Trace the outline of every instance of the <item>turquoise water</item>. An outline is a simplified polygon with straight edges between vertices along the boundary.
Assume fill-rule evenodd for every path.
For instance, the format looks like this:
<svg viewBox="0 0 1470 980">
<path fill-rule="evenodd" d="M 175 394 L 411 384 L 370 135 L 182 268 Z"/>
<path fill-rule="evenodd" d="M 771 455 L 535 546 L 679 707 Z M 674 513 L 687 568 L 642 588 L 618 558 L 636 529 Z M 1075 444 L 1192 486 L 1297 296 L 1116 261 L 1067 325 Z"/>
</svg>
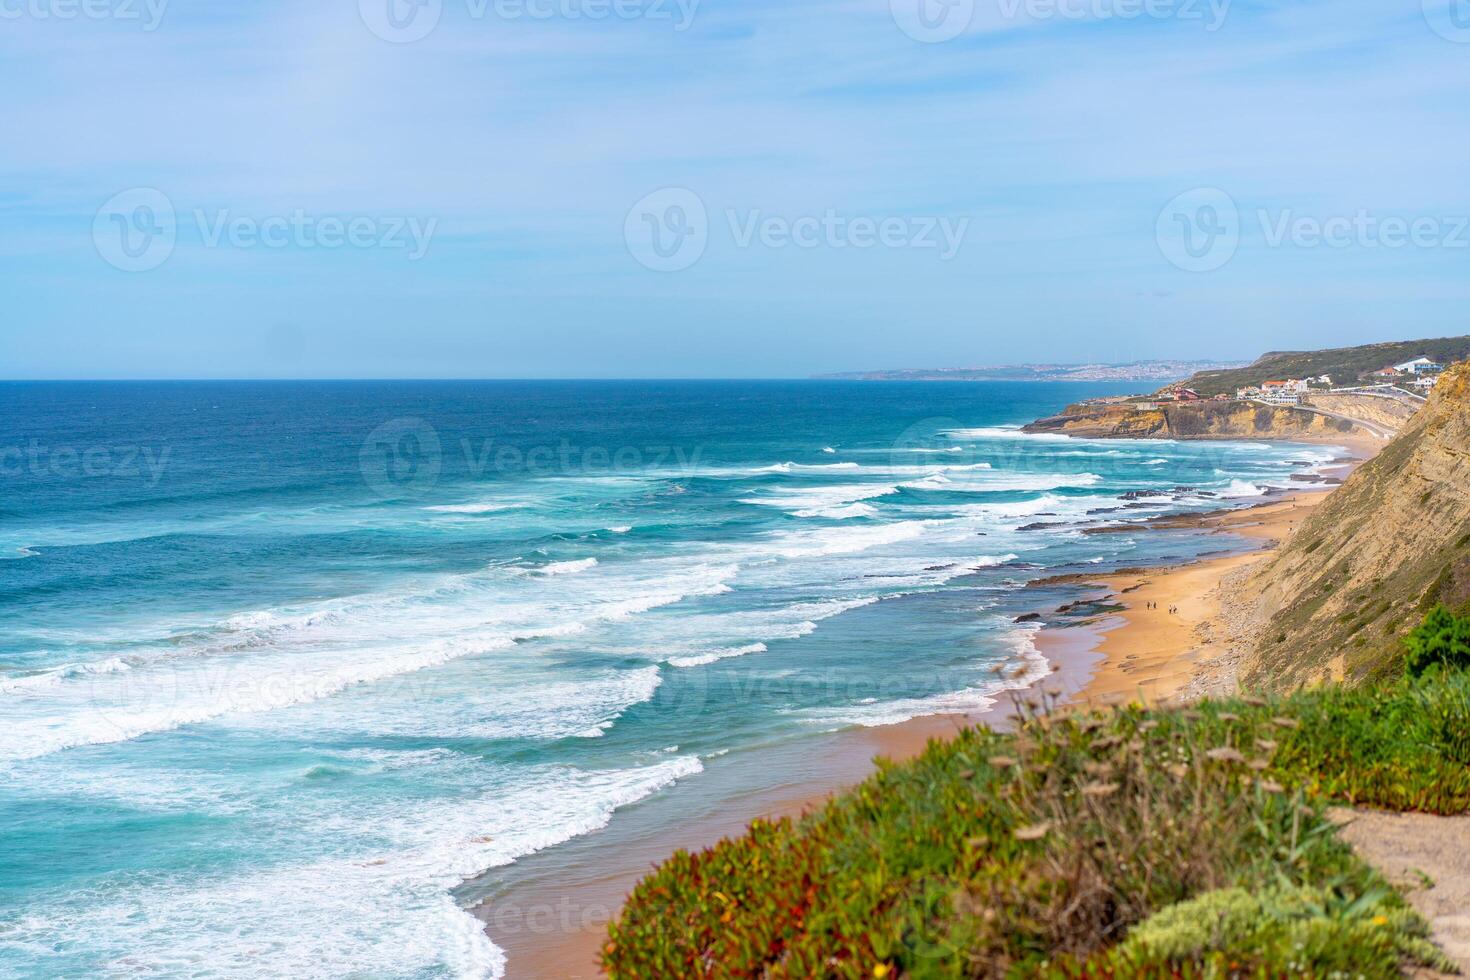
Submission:
<svg viewBox="0 0 1470 980">
<path fill-rule="evenodd" d="M 1023 436 L 1014 427 L 1078 398 L 1122 390 L 1105 384 L 551 383 L 9 384 L 0 388 L 0 976 L 490 977 L 503 971 L 503 956 L 450 894 L 462 880 L 604 826 L 616 809 L 698 776 L 709 758 L 764 739 L 974 708 L 1048 668 L 1015 616 L 1030 611 L 1020 585 L 1058 570 L 1113 567 L 1219 548 L 1220 542 L 1146 533 L 1084 536 L 1082 526 L 1252 501 L 1339 454 L 1331 448 L 1217 443 L 1124 443 Z"/>
</svg>

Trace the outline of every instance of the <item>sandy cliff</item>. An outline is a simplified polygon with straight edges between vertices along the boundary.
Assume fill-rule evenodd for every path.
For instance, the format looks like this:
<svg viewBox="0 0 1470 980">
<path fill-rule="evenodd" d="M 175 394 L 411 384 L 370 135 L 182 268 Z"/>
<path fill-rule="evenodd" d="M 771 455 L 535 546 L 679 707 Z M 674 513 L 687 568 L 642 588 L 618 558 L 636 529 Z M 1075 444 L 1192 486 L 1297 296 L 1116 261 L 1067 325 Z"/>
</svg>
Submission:
<svg viewBox="0 0 1470 980">
<path fill-rule="evenodd" d="M 1025 427 L 1025 431 L 1035 433 L 1053 433 L 1092 438 L 1224 439 L 1269 439 L 1299 441 L 1341 442 L 1355 428 L 1351 423 L 1287 407 L 1269 407 L 1246 403 L 1209 401 L 1168 405 L 1142 411 L 1126 404 L 1069 406 L 1062 414 L 1039 420 Z"/>
<path fill-rule="evenodd" d="M 1401 428 L 1416 412 L 1418 405 L 1410 400 L 1362 394 L 1349 394 L 1325 392 L 1312 392 L 1306 400 L 1309 405 L 1326 411 L 1345 415 L 1395 429 Z"/>
<path fill-rule="evenodd" d="M 1228 599 L 1236 614 L 1255 624 L 1254 641 L 1241 666 L 1240 679 L 1245 687 L 1290 689 L 1330 679 L 1360 679 L 1398 666 L 1401 638 L 1436 601 L 1456 607 L 1470 606 L 1470 363 L 1448 371 L 1428 403 L 1383 451 L 1353 474 L 1272 557 L 1262 562 Z"/>
</svg>

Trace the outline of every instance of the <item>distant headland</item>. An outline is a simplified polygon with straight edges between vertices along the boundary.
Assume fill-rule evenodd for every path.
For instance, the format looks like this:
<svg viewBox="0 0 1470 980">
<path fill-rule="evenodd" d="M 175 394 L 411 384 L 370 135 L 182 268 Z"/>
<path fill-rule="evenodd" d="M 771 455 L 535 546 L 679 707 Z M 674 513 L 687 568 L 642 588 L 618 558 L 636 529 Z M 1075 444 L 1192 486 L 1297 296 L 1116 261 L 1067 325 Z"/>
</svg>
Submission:
<svg viewBox="0 0 1470 980">
<path fill-rule="evenodd" d="M 911 369 L 894 369 L 838 373 L 817 376 L 824 380 L 900 381 L 1030 381 L 1034 382 L 1149 381 L 1166 382 L 1182 380 L 1202 372 L 1231 370 L 1246 366 L 1247 362 L 1160 360 L 1147 360 L 1120 364 L 1030 364 L 957 368 Z"/>
</svg>

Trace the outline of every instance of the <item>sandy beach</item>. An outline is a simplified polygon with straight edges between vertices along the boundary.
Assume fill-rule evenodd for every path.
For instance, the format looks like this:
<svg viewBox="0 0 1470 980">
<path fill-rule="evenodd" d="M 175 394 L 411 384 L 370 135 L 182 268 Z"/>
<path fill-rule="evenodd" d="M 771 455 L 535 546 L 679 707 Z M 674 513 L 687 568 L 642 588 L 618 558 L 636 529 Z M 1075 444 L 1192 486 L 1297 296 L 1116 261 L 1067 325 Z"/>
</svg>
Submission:
<svg viewBox="0 0 1470 980">
<path fill-rule="evenodd" d="M 1044 630 L 1036 643 L 1049 658 L 1067 633 L 1092 633 L 1091 647 L 1101 658 L 1081 698 L 1100 705 L 1138 700 L 1151 704 L 1174 699 L 1194 682 L 1209 682 L 1212 689 L 1230 688 L 1234 680 L 1217 660 L 1223 652 L 1218 641 L 1222 582 L 1233 573 L 1256 562 L 1294 531 L 1327 496 L 1321 491 L 1295 494 L 1249 509 L 1157 522 L 1159 527 L 1191 527 L 1259 542 L 1259 550 L 1198 560 L 1183 565 L 1097 577 L 1100 596 L 1124 608 L 1096 624 Z"/>
<path fill-rule="evenodd" d="M 1302 523 L 1327 494 L 1317 489 L 1274 498 L 1255 507 L 1163 518 L 1150 523 L 1151 530 L 1190 529 L 1229 537 L 1221 546 L 1232 553 L 1175 566 L 1095 576 L 1067 576 L 1068 584 L 1095 588 L 1094 597 L 1123 608 L 1081 625 L 1040 628 L 1034 643 L 1052 665 L 1052 674 L 1026 690 L 1001 697 L 983 714 L 921 717 L 902 724 L 837 732 L 763 753 L 762 770 L 791 774 L 780 786 L 710 797 L 710 781 L 737 780 L 715 765 L 702 775 L 701 801 L 695 801 L 692 788 L 680 785 L 621 814 L 607 830 L 567 845 L 573 851 L 539 872 L 521 873 L 508 889 L 488 895 L 478 911 L 494 941 L 508 953 L 508 977 L 595 978 L 607 924 L 631 888 L 651 867 L 678 849 L 700 849 L 740 833 L 757 817 L 798 816 L 870 774 L 876 757 L 899 761 L 918 755 L 931 739 L 948 737 L 963 726 L 983 723 L 1002 728 L 1013 715 L 1015 700 L 1049 695 L 1073 704 L 1109 704 L 1141 698 L 1152 704 L 1178 695 L 1190 683 L 1209 675 L 1218 652 L 1209 629 L 1220 613 L 1220 585 L 1225 576 L 1258 560 Z M 1259 545 L 1241 554 L 1241 538 Z"/>
</svg>

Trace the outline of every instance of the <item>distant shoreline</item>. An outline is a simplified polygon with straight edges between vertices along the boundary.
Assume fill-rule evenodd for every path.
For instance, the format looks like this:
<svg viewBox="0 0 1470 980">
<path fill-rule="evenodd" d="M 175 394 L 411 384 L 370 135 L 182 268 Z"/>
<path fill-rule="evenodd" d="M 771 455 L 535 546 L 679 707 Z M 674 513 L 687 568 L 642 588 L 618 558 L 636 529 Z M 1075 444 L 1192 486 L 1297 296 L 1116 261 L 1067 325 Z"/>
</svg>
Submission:
<svg viewBox="0 0 1470 980">
<path fill-rule="evenodd" d="M 1165 385 L 1189 378 L 1200 372 L 1234 370 L 1247 366 L 1248 362 L 1178 361 L 1163 360 L 1127 362 L 1119 364 L 1037 364 L 1003 365 L 962 368 L 916 368 L 842 372 L 818 375 L 812 380 L 889 381 L 1034 382 L 1105 382 Z"/>
</svg>

